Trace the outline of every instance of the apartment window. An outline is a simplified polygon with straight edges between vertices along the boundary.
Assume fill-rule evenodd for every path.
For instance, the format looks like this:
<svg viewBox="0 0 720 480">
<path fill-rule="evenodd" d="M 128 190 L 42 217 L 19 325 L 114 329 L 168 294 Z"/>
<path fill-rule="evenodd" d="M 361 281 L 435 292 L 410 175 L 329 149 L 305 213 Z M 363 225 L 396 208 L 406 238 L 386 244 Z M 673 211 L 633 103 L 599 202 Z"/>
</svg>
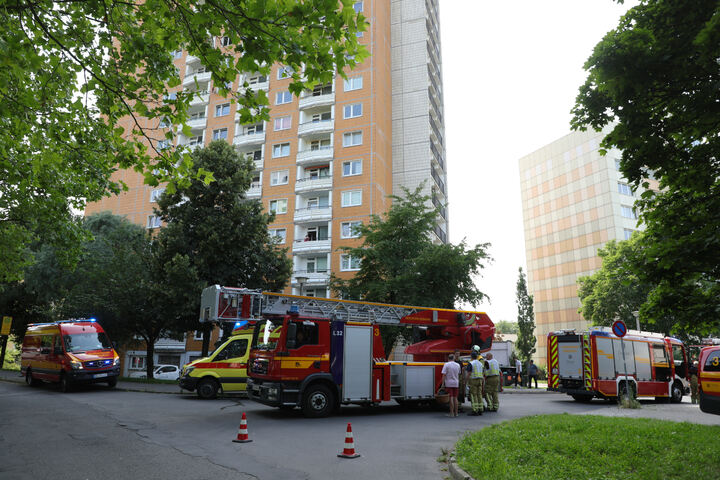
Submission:
<svg viewBox="0 0 720 480">
<path fill-rule="evenodd" d="M 260 188 L 261 186 L 261 174 L 258 172 L 253 172 L 253 179 L 252 177 L 250 188 Z"/>
<path fill-rule="evenodd" d="M 270 213 L 283 214 L 287 213 L 287 199 L 279 199 L 275 200 L 271 200 L 269 203 L 269 209 Z"/>
<path fill-rule="evenodd" d="M 634 231 L 635 230 L 629 229 L 624 229 L 623 234 L 624 232 L 624 240 L 629 240 L 631 237 Z"/>
<path fill-rule="evenodd" d="M 341 271 L 355 271 L 360 270 L 360 258 L 354 257 L 352 255 L 344 254 L 341 257 Z"/>
<path fill-rule="evenodd" d="M 311 122 L 316 123 L 318 122 L 331 120 L 332 116 L 331 117 L 331 112 L 322 112 L 324 113 L 313 114 L 311 118 Z"/>
<path fill-rule="evenodd" d="M 177 98 L 177 92 L 173 92 L 166 94 L 162 97 L 165 101 L 172 100 L 176 100 Z"/>
<path fill-rule="evenodd" d="M 277 76 L 278 80 L 284 79 L 286 78 L 290 78 L 294 72 L 292 68 L 288 66 L 282 66 L 278 68 Z"/>
<path fill-rule="evenodd" d="M 151 192 L 150 198 L 150 202 L 157 202 L 161 195 L 165 192 L 165 188 L 161 188 L 159 189 L 153 189 Z"/>
<path fill-rule="evenodd" d="M 262 154 L 262 149 L 244 153 L 245 157 L 250 159 L 254 161 L 257 161 L 262 160 L 263 155 Z"/>
<path fill-rule="evenodd" d="M 205 112 L 203 111 L 199 112 L 197 112 L 190 115 L 189 120 L 201 120 L 205 118 Z"/>
<path fill-rule="evenodd" d="M 250 135 L 254 134 L 261 133 L 264 131 L 264 127 L 263 123 L 258 123 L 260 124 L 255 124 L 247 126 L 245 129 L 245 134 Z"/>
<path fill-rule="evenodd" d="M 312 179 L 325 178 L 329 177 L 329 166 L 319 166 L 317 167 L 310 167 L 305 170 L 305 179 Z"/>
<path fill-rule="evenodd" d="M 230 38 L 227 36 L 223 36 L 221 39 L 221 45 L 226 47 L 230 45 Z"/>
<path fill-rule="evenodd" d="M 146 356 L 134 356 L 134 355 L 129 357 L 130 362 L 129 363 L 129 368 L 132 370 L 142 370 L 146 369 Z"/>
<path fill-rule="evenodd" d="M 219 129 L 213 130 L 213 137 L 212 135 L 213 140 L 216 140 L 227 139 L 228 133 L 228 129 L 226 128 L 223 128 Z"/>
<path fill-rule="evenodd" d="M 284 143 L 280 144 L 277 144 L 273 146 L 273 158 L 275 158 L 289 156 L 290 152 L 290 143 Z"/>
<path fill-rule="evenodd" d="M 317 140 L 311 141 L 310 146 L 310 150 L 313 151 L 328 148 L 332 145 L 330 139 L 324 139 L 322 140 Z"/>
<path fill-rule="evenodd" d="M 309 273 L 325 273 L 328 271 L 327 264 L 327 256 L 321 257 L 311 257 L 307 259 L 306 264 L 306 271 Z"/>
<path fill-rule="evenodd" d="M 343 162 L 343 171 L 342 176 L 349 176 L 360 175 L 362 172 L 362 160 L 353 160 L 349 161 Z"/>
<path fill-rule="evenodd" d="M 149 215 L 147 218 L 147 227 L 148 229 L 152 229 L 161 227 L 162 221 L 160 216 L 156 215 Z"/>
<path fill-rule="evenodd" d="M 347 119 L 354 118 L 362 116 L 362 103 L 354 104 L 344 106 L 344 118 Z"/>
<path fill-rule="evenodd" d="M 357 31 L 356 33 L 356 37 L 358 38 L 362 38 L 364 36 L 364 32 L 362 31 Z"/>
<path fill-rule="evenodd" d="M 359 221 L 352 221 L 350 222 L 345 222 L 341 223 L 341 238 L 356 238 L 360 236 L 359 228 L 363 223 Z"/>
<path fill-rule="evenodd" d="M 224 103 L 226 104 L 216 105 L 215 108 L 215 117 L 229 115 L 230 111 L 230 103 Z"/>
<path fill-rule="evenodd" d="M 344 80 L 344 91 L 351 91 L 355 90 L 362 89 L 363 83 L 362 76 L 355 76 Z"/>
<path fill-rule="evenodd" d="M 633 193 L 630 186 L 627 184 L 620 182 L 618 182 L 618 190 L 620 194 L 631 196 L 633 195 Z"/>
<path fill-rule="evenodd" d="M 621 215 L 626 218 L 633 219 L 637 219 L 637 216 L 633 208 L 629 206 L 621 205 Z"/>
<path fill-rule="evenodd" d="M 354 9 L 356 13 L 359 13 L 363 11 L 363 1 L 356 1 L 353 6 Z"/>
<path fill-rule="evenodd" d="M 263 75 L 255 75 L 248 77 L 247 80 L 248 85 L 254 85 L 267 82 L 267 76 Z"/>
<path fill-rule="evenodd" d="M 312 96 L 316 96 L 327 95 L 332 94 L 332 84 L 326 84 L 324 85 L 319 85 L 314 87 L 311 94 Z"/>
<path fill-rule="evenodd" d="M 200 330 L 195 330 L 194 332 L 193 339 L 197 341 L 202 340 L 203 338 L 203 332 Z"/>
<path fill-rule="evenodd" d="M 162 140 L 159 140 L 157 143 L 157 148 L 158 150 L 162 150 L 166 149 L 170 147 L 170 141 L 166 139 Z"/>
<path fill-rule="evenodd" d="M 291 127 L 291 116 L 287 116 L 280 117 L 275 119 L 274 124 L 274 130 L 276 131 L 290 129 Z"/>
<path fill-rule="evenodd" d="M 181 49 L 171 52 L 173 59 L 177 59 L 182 58 L 183 52 L 183 51 L 184 50 Z"/>
<path fill-rule="evenodd" d="M 341 206 L 343 207 L 358 206 L 362 204 L 362 190 L 351 190 L 342 192 L 341 202 Z"/>
<path fill-rule="evenodd" d="M 280 170 L 271 172 L 270 178 L 270 182 L 271 186 L 282 185 L 288 184 L 289 170 Z"/>
<path fill-rule="evenodd" d="M 357 146 L 362 144 L 362 131 L 357 131 L 355 132 L 349 132 L 344 134 L 343 139 L 343 146 L 348 147 Z"/>
<path fill-rule="evenodd" d="M 282 229 L 278 228 L 279 229 L 270 229 L 269 232 L 272 241 L 279 244 L 285 244 L 286 242 L 286 230 L 287 229 L 283 228 Z"/>
<path fill-rule="evenodd" d="M 280 92 L 276 92 L 276 105 L 291 103 L 292 101 L 292 94 L 288 91 L 284 91 Z"/>
<path fill-rule="evenodd" d="M 203 142 L 203 136 L 201 135 L 199 136 L 195 136 L 188 139 L 187 145 L 193 146 L 196 145 L 201 145 Z"/>
</svg>

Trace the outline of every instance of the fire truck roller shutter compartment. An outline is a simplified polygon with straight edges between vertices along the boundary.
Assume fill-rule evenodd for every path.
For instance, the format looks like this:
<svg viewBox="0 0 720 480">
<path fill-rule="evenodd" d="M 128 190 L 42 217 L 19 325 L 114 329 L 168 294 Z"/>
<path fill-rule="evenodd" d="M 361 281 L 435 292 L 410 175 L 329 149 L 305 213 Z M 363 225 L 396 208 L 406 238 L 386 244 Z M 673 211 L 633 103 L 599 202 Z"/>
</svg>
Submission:
<svg viewBox="0 0 720 480">
<path fill-rule="evenodd" d="M 423 365 L 391 364 L 391 370 L 393 377 L 398 383 L 400 387 L 398 392 L 400 397 L 406 399 L 414 399 L 433 398 L 435 394 L 435 377 L 436 367 L 431 365 Z"/>
<path fill-rule="evenodd" d="M 581 335 L 563 335 L 558 337 L 559 361 L 559 376 L 563 378 L 582 379 L 582 364 Z"/>
<path fill-rule="evenodd" d="M 624 362 L 623 359 L 623 351 L 621 341 L 620 339 L 613 339 L 613 345 L 615 361 L 615 368 L 618 375 L 622 375 L 626 374 L 633 377 L 636 373 L 635 367 L 634 352 L 633 346 L 635 342 L 624 340 Z"/>
<path fill-rule="evenodd" d="M 372 376 L 372 356 L 373 326 L 346 325 L 344 335 L 343 388 L 343 401 L 372 400 L 371 388 Z"/>
<path fill-rule="evenodd" d="M 615 359 L 613 351 L 612 339 L 603 337 L 595 336 L 596 342 L 597 355 L 598 379 L 603 380 L 610 380 L 614 379 L 616 375 L 615 364 Z"/>
</svg>

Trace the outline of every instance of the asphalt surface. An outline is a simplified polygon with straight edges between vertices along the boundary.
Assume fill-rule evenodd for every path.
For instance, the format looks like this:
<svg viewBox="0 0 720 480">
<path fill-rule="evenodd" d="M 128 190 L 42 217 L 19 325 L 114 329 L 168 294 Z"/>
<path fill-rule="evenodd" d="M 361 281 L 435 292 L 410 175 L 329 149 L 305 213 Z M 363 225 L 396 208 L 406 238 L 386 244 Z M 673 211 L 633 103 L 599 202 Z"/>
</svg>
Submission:
<svg viewBox="0 0 720 480">
<path fill-rule="evenodd" d="M 501 395 L 501 411 L 477 417 L 446 418 L 443 412 L 432 409 L 406 410 L 392 403 L 373 408 L 344 407 L 339 415 L 321 419 L 305 419 L 298 410 L 288 412 L 263 406 L 238 397 L 207 401 L 200 400 L 193 394 L 155 395 L 134 391 L 113 391 L 101 386 L 82 388 L 64 395 L 51 385 L 32 388 L 20 383 L 22 377 L 11 377 L 0 384 L 0 479 L 50 478 L 57 479 L 110 478 L 123 480 L 181 478 L 329 479 L 404 478 L 436 480 L 448 476 L 437 459 L 444 450 L 450 450 L 464 432 L 522 416 L 549 413 L 591 414 L 613 416 L 639 416 L 720 425 L 720 416 L 704 414 L 686 401 L 679 405 L 644 402 L 640 410 L 623 410 L 601 401 L 580 405 L 565 395 L 536 391 Z M 343 448 L 347 422 L 352 422 L 356 451 L 363 456 L 356 459 L 337 458 Z M 247 414 L 251 443 L 234 444 L 243 411 Z M 150 388 L 172 393 L 180 390 L 173 385 L 128 383 L 131 388 Z"/>
</svg>

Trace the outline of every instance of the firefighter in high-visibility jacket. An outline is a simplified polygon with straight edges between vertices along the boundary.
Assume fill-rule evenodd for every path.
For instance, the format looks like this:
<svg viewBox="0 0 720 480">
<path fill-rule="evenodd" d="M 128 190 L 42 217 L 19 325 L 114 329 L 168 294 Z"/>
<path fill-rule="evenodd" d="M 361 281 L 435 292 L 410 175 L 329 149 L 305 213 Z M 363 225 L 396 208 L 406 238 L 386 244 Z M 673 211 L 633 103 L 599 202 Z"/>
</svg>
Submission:
<svg viewBox="0 0 720 480">
<path fill-rule="evenodd" d="M 467 415 L 476 416 L 482 415 L 483 407 L 482 395 L 484 383 L 484 365 L 478 358 L 478 353 L 474 351 L 471 354 L 471 360 L 466 369 L 466 378 L 469 386 L 472 409 Z"/>
<path fill-rule="evenodd" d="M 495 412 L 499 409 L 499 402 L 498 391 L 500 383 L 500 369 L 498 361 L 494 359 L 492 353 L 487 353 L 487 368 L 485 372 L 485 388 L 488 405 L 488 411 Z"/>
</svg>

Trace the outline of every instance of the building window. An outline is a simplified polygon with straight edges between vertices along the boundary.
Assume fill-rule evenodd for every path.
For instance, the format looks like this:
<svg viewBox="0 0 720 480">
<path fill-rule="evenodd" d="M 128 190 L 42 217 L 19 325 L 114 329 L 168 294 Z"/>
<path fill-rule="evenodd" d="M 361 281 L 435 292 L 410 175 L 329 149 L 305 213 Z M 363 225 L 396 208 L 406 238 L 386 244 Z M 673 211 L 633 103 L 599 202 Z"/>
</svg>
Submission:
<svg viewBox="0 0 720 480">
<path fill-rule="evenodd" d="M 292 76 L 293 72 L 294 72 L 292 68 L 288 66 L 282 66 L 278 68 L 277 77 L 278 80 L 289 78 Z"/>
<path fill-rule="evenodd" d="M 134 370 L 142 370 L 146 369 L 146 356 L 136 356 L 134 355 L 129 357 L 129 369 Z"/>
<path fill-rule="evenodd" d="M 331 147 L 331 143 L 330 139 L 325 139 L 321 140 L 317 140 L 311 141 L 310 146 L 310 150 L 313 151 L 329 148 Z"/>
<path fill-rule="evenodd" d="M 270 177 L 270 183 L 272 186 L 288 184 L 289 170 L 280 170 L 271 172 Z"/>
<path fill-rule="evenodd" d="M 621 205 L 621 215 L 626 218 L 633 219 L 637 219 L 637 217 L 636 213 L 633 208 L 629 206 Z"/>
<path fill-rule="evenodd" d="M 269 203 L 269 209 L 270 213 L 283 214 L 287 213 L 287 203 L 288 203 L 287 199 L 280 199 L 276 200 L 271 200 Z"/>
<path fill-rule="evenodd" d="M 213 137 L 212 135 L 213 140 L 216 140 L 227 139 L 228 133 L 228 129 L 226 128 L 223 128 L 219 129 L 213 130 Z"/>
<path fill-rule="evenodd" d="M 267 76 L 257 74 L 259 75 L 254 75 L 247 78 L 247 81 L 248 85 L 254 85 L 263 83 L 267 82 Z"/>
<path fill-rule="evenodd" d="M 341 257 L 341 271 L 355 271 L 360 270 L 360 258 L 354 257 L 352 255 L 344 254 Z"/>
<path fill-rule="evenodd" d="M 356 118 L 362 116 L 362 103 L 354 104 L 344 106 L 344 119 Z"/>
<path fill-rule="evenodd" d="M 332 115 L 331 112 L 325 112 L 321 113 L 313 114 L 311 118 L 311 123 L 315 123 L 323 121 L 328 121 L 332 119 Z"/>
<path fill-rule="evenodd" d="M 359 227 L 363 224 L 359 221 L 352 221 L 350 222 L 345 222 L 341 223 L 341 238 L 356 238 L 360 237 Z"/>
<path fill-rule="evenodd" d="M 161 227 L 162 221 L 160 216 L 156 215 L 149 215 L 147 218 L 147 227 L 148 229 L 152 229 Z"/>
<path fill-rule="evenodd" d="M 624 229 L 624 240 L 629 240 L 631 237 L 634 231 L 635 230 L 629 229 Z"/>
<path fill-rule="evenodd" d="M 272 153 L 273 158 L 275 158 L 289 156 L 290 152 L 290 143 L 284 143 L 280 144 L 277 144 L 273 146 L 273 155 Z"/>
<path fill-rule="evenodd" d="M 279 117 L 275 119 L 274 124 L 274 130 L 277 131 L 281 130 L 290 129 L 291 127 L 291 116 L 287 116 Z"/>
<path fill-rule="evenodd" d="M 278 244 L 285 244 L 286 242 L 286 230 L 287 229 L 284 228 L 280 229 L 270 229 L 269 232 L 272 241 Z"/>
<path fill-rule="evenodd" d="M 362 190 L 351 190 L 342 192 L 341 202 L 341 206 L 343 207 L 358 206 L 362 204 Z"/>
<path fill-rule="evenodd" d="M 227 36 L 223 36 L 221 39 L 220 43 L 221 45 L 226 47 L 230 45 L 230 38 Z"/>
<path fill-rule="evenodd" d="M 177 59 L 182 58 L 183 52 L 183 51 L 184 50 L 181 49 L 171 52 L 173 59 Z"/>
<path fill-rule="evenodd" d="M 362 144 L 362 131 L 357 131 L 355 132 L 345 133 L 343 137 L 343 146 L 348 147 L 357 146 Z"/>
<path fill-rule="evenodd" d="M 292 101 L 292 94 L 288 91 L 284 91 L 280 92 L 276 92 L 276 105 L 291 103 Z"/>
<path fill-rule="evenodd" d="M 245 127 L 245 134 L 247 135 L 251 135 L 261 133 L 264 131 L 264 125 L 263 123 L 259 123 L 257 124 L 249 125 Z"/>
<path fill-rule="evenodd" d="M 363 1 L 356 1 L 353 6 L 354 9 L 356 13 L 359 13 L 363 11 Z"/>
<path fill-rule="evenodd" d="M 195 136 L 188 139 L 187 145 L 191 146 L 198 145 L 202 145 L 204 141 L 202 135 L 198 136 Z"/>
<path fill-rule="evenodd" d="M 159 189 L 155 189 L 151 191 L 150 200 L 150 202 L 157 202 L 161 195 L 165 192 L 165 188 L 161 188 Z"/>
<path fill-rule="evenodd" d="M 325 273 L 328 271 L 327 264 L 327 256 L 321 257 L 311 257 L 307 259 L 306 264 L 306 271 L 309 273 Z"/>
<path fill-rule="evenodd" d="M 360 175 L 362 172 L 362 160 L 353 160 L 349 161 L 343 162 L 343 171 L 342 176 L 349 176 Z"/>
<path fill-rule="evenodd" d="M 616 171 L 620 171 L 620 167 L 621 161 L 620 159 L 615 159 L 615 167 Z"/>
<path fill-rule="evenodd" d="M 357 31 L 356 33 L 356 37 L 358 38 L 362 38 L 364 36 L 364 32 L 362 31 Z"/>
<path fill-rule="evenodd" d="M 215 117 L 229 115 L 230 111 L 230 103 L 224 103 L 226 104 L 216 105 L 215 108 Z"/>
<path fill-rule="evenodd" d="M 618 189 L 619 193 L 625 195 L 632 196 L 633 194 L 631 187 L 627 184 L 620 182 L 618 182 Z"/>
<path fill-rule="evenodd" d="M 344 91 L 351 91 L 355 90 L 362 89 L 363 85 L 363 81 L 362 76 L 355 76 L 344 80 Z"/>
<path fill-rule="evenodd" d="M 203 332 L 200 330 L 195 330 L 194 332 L 193 339 L 197 341 L 202 340 L 203 338 Z"/>
<path fill-rule="evenodd" d="M 163 140 L 159 140 L 157 143 L 157 149 L 159 150 L 163 150 L 169 148 L 170 146 L 171 145 L 169 140 L 165 139 Z"/>
</svg>

